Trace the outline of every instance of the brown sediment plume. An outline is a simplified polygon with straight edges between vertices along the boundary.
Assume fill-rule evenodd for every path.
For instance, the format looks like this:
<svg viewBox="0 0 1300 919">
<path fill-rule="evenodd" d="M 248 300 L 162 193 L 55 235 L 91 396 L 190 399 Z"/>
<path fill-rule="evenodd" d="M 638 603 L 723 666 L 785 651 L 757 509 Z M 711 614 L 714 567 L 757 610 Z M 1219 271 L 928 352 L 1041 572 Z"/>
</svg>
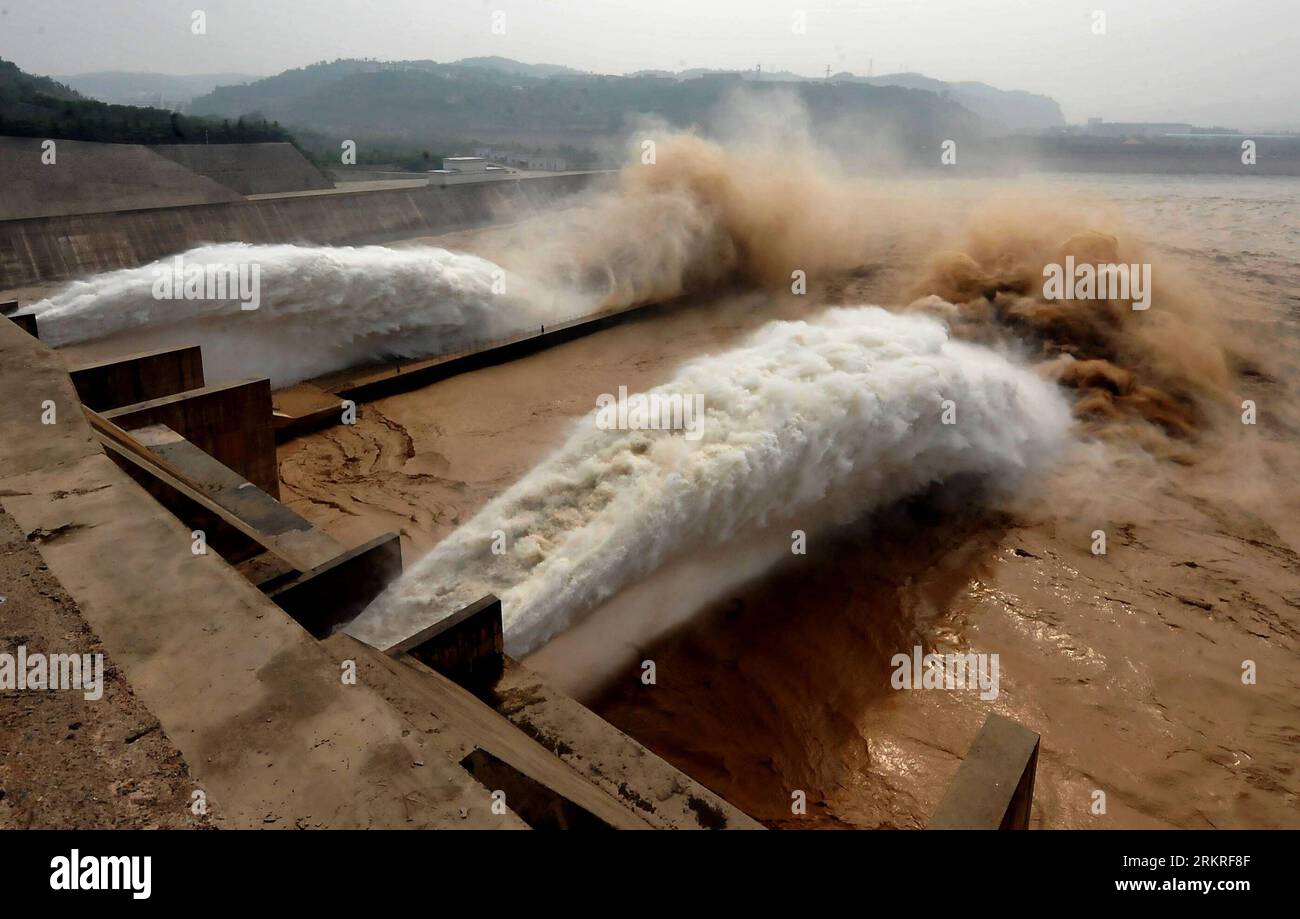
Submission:
<svg viewBox="0 0 1300 919">
<path fill-rule="evenodd" d="M 653 163 L 635 162 L 620 172 L 615 187 L 594 195 L 537 245 L 514 247 L 528 254 L 500 258 L 514 268 L 521 259 L 569 264 L 569 275 L 583 277 L 601 289 L 606 309 L 734 284 L 783 294 L 800 273 L 809 280 L 810 306 L 821 305 L 815 296 L 869 266 L 917 266 L 899 287 L 894 305 L 939 314 L 964 338 L 1023 351 L 1048 376 L 1076 393 L 1076 415 L 1091 434 L 1131 436 L 1172 456 L 1208 428 L 1232 398 L 1233 365 L 1237 362 L 1219 304 L 1213 302 L 1196 269 L 1163 255 L 1157 258 L 1114 212 L 1043 190 L 976 205 L 962 224 L 955 215 L 972 204 L 948 200 L 943 191 L 891 179 L 849 177 L 812 139 L 796 131 L 786 145 L 745 141 L 724 144 L 689 134 L 659 135 Z M 1112 265 L 1150 267 L 1149 308 L 1135 310 L 1130 299 L 1062 299 L 1044 293 L 1044 267 L 1065 264 L 1068 258 L 1094 269 Z"/>
<path fill-rule="evenodd" d="M 1079 219 L 1022 205 L 973 216 L 958 250 L 934 254 L 911 289 L 912 309 L 943 314 L 960 336 L 988 343 L 1019 343 L 1039 365 L 1040 371 L 1076 393 L 1075 414 L 1091 432 L 1106 435 L 1121 421 L 1151 424 L 1168 439 L 1194 440 L 1230 400 L 1232 389 L 1231 355 L 1224 326 L 1192 272 L 1168 259 L 1157 260 L 1133 236 L 1108 234 L 1081 226 Z M 1043 283 L 1048 265 L 1064 266 L 1068 258 L 1099 271 L 1109 265 L 1150 266 L 1150 299 L 1146 309 L 1133 309 L 1134 298 L 1065 299 L 1048 296 Z"/>
<path fill-rule="evenodd" d="M 829 157 L 795 136 L 782 147 L 743 142 L 728 146 L 690 134 L 669 133 L 658 136 L 653 164 L 637 160 L 623 169 L 612 186 L 601 186 L 564 212 L 500 236 L 483 254 L 521 275 L 593 296 L 601 308 L 614 309 L 734 284 L 776 291 L 789 290 L 797 271 L 810 283 L 889 256 L 919 228 L 934 226 L 930 219 L 918 219 L 918 212 L 930 210 L 922 198 L 900 208 L 900 191 L 882 182 L 844 176 Z"/>
<path fill-rule="evenodd" d="M 943 315 L 960 336 L 1023 350 L 1051 378 L 1077 393 L 1076 415 L 1092 434 L 1131 436 L 1172 456 L 1209 427 L 1232 399 L 1233 365 L 1240 361 L 1221 315 L 1197 268 L 1152 252 L 1113 210 L 1040 188 L 975 205 L 962 225 L 955 215 L 971 203 L 950 201 L 943 190 L 890 179 L 851 177 L 805 132 L 795 129 L 784 144 L 741 138 L 727 145 L 684 133 L 659 137 L 654 165 L 636 163 L 624 169 L 604 217 L 622 219 L 629 208 L 641 215 L 638 225 L 657 228 L 658 247 L 670 238 L 672 253 L 688 253 L 685 272 L 676 259 L 658 258 L 654 264 L 669 276 L 650 286 L 658 290 L 699 290 L 724 280 L 778 292 L 788 289 L 797 270 L 820 285 L 869 265 L 921 264 L 912 283 L 902 285 L 898 302 Z M 1044 266 L 1065 264 L 1068 257 L 1078 266 L 1151 266 L 1148 309 L 1133 309 L 1133 299 L 1052 299 L 1044 294 Z M 690 215 L 664 236 L 664 222 L 653 215 Z"/>
<path fill-rule="evenodd" d="M 622 173 L 621 192 L 632 200 L 648 196 L 684 197 L 711 217 L 725 243 L 722 249 L 704 257 L 724 260 L 728 267 L 746 279 L 763 286 L 789 286 L 792 272 L 799 269 L 811 276 L 848 269 L 863 262 L 864 254 L 885 247 L 894 233 L 888 221 L 873 217 L 885 211 L 889 197 L 878 184 L 842 176 L 831 161 L 808 147 L 779 148 L 747 146 L 732 149 L 691 135 L 676 135 L 659 142 L 654 166 L 632 166 Z"/>
</svg>

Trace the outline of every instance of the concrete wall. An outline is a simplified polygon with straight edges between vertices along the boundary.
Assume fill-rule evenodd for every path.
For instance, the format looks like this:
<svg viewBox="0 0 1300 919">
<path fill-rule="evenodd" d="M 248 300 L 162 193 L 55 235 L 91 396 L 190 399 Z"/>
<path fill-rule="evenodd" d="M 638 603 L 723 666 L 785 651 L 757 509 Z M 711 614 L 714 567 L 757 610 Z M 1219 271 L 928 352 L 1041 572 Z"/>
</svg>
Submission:
<svg viewBox="0 0 1300 919">
<path fill-rule="evenodd" d="M 254 144 L 208 144 L 162 145 L 152 148 L 156 153 L 243 195 L 260 194 L 334 188 L 334 183 L 325 176 L 290 143 L 258 143 Z"/>
<path fill-rule="evenodd" d="M 104 411 L 200 388 L 205 385 L 200 346 L 193 346 L 158 350 L 80 365 L 70 370 L 70 376 L 84 405 L 96 411 Z"/>
<path fill-rule="evenodd" d="M 226 466 L 274 497 L 279 498 L 279 482 L 269 380 L 259 379 L 215 385 L 106 411 L 104 417 L 126 430 L 160 424 L 165 425 Z"/>
<path fill-rule="evenodd" d="M 0 290 L 15 289 L 138 265 L 205 243 L 231 241 L 255 243 L 293 242 L 337 245 L 374 243 L 477 226 L 548 205 L 589 185 L 592 175 L 578 174 L 444 188 L 423 187 L 290 197 L 218 204 L 0 222 Z"/>
<path fill-rule="evenodd" d="M 381 591 L 402 574 L 402 557 L 399 536 L 390 531 L 345 552 L 270 592 L 271 598 L 309 632 L 318 638 L 325 638 L 337 627 L 355 618 Z"/>
</svg>

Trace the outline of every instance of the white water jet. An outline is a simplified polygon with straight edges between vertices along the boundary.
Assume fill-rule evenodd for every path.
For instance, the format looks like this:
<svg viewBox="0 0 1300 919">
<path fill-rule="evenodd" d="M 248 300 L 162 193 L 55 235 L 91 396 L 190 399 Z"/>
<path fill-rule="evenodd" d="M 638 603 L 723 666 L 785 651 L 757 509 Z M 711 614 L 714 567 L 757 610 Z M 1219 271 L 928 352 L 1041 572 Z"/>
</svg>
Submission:
<svg viewBox="0 0 1300 919">
<path fill-rule="evenodd" d="M 339 369 L 382 360 L 426 356 L 521 332 L 584 311 L 585 305 L 572 298 L 556 298 L 483 258 L 438 248 L 330 247 L 231 243 L 199 247 L 179 255 L 185 270 L 256 265 L 259 285 L 257 309 L 243 309 L 237 300 L 157 298 L 161 279 L 172 275 L 175 256 L 136 268 L 108 272 L 72 283 L 34 306 L 44 338 L 54 347 L 119 336 L 135 351 L 185 344 L 201 344 L 207 376 L 216 379 L 268 376 L 276 387 Z"/>
<path fill-rule="evenodd" d="M 835 308 L 809 321 L 769 323 L 733 350 L 687 363 L 672 381 L 649 392 L 663 395 L 704 396 L 703 437 L 692 443 L 679 431 L 601 429 L 593 412 L 580 421 L 561 447 L 419 561 L 345 629 L 375 646 L 385 647 L 490 592 L 502 599 L 507 651 L 518 656 L 534 650 L 617 592 L 673 559 L 776 524 L 811 527 L 828 520 L 846 521 L 958 476 L 975 476 L 1012 491 L 1029 475 L 1049 468 L 1068 438 L 1072 415 L 1058 389 L 989 349 L 953 340 L 943 323 L 921 315 L 896 315 L 876 307 Z M 943 423 L 946 400 L 951 400 L 955 423 Z"/>
</svg>

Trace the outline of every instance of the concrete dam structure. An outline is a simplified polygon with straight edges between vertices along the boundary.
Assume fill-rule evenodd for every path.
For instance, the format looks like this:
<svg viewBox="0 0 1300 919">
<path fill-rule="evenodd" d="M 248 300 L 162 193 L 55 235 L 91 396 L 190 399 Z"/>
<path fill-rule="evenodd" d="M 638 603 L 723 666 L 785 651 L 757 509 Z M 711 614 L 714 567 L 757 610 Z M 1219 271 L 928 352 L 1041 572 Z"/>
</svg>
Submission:
<svg viewBox="0 0 1300 919">
<path fill-rule="evenodd" d="M 558 828 L 757 828 L 757 823 L 501 653 L 499 604 L 490 599 L 455 627 L 394 648 L 374 649 L 333 631 L 403 570 L 395 533 L 349 548 L 280 504 L 271 389 L 265 380 L 207 380 L 198 346 L 87 361 L 60 355 L 39 342 L 39 324 L 14 301 L 1 304 L 0 355 L 2 504 L 104 643 L 109 655 L 178 748 L 225 827 Z M 542 185 L 340 194 L 207 205 L 135 209 L 71 218 L 59 227 L 41 218 L 0 222 L 0 233 L 31 255 L 35 237 L 62 238 L 62 258 L 5 263 L 4 288 L 133 265 L 203 239 L 347 241 L 414 234 L 481 223 L 510 207 L 541 204 L 584 184 L 579 177 Z M 206 548 L 193 552 L 197 532 Z M 75 245 L 63 230 L 76 227 Z"/>
<path fill-rule="evenodd" d="M 720 791 L 601 716 L 595 705 L 508 650 L 503 598 L 487 590 L 417 609 L 408 627 L 369 636 L 350 627 L 410 567 L 414 528 L 401 520 L 355 532 L 321 523 L 314 507 L 334 503 L 303 486 L 294 456 L 382 428 L 384 443 L 360 451 L 380 475 L 395 443 L 404 483 L 471 494 L 476 486 L 441 475 L 437 454 L 418 455 L 392 400 L 448 397 L 464 412 L 487 398 L 492 372 L 565 348 L 598 348 L 602 334 L 643 335 L 637 324 L 685 314 L 674 296 L 584 303 L 587 311 L 450 350 L 401 361 L 372 360 L 274 391 L 267 373 L 223 377 L 208 343 L 134 348 L 129 330 L 90 355 L 73 346 L 54 351 L 39 339 L 60 323 L 57 313 L 29 311 L 30 292 L 0 306 L 0 505 L 176 749 L 196 787 L 212 797 L 216 818 L 203 825 L 235 827 L 606 829 L 757 829 L 781 823 L 757 819 Z M 153 261 L 207 243 L 343 245 L 395 241 L 479 228 L 509 229 L 513 221 L 555 222 L 601 175 L 573 174 L 439 188 L 305 189 L 280 195 L 0 221 L 0 291 L 24 291 Z M 1012 721 L 990 716 L 930 825 L 937 827 L 1025 828 L 1030 820 L 1039 737 Z M 452 274 L 469 286 L 442 290 L 451 317 L 469 326 L 472 291 L 492 262 L 459 253 L 437 268 L 400 261 L 394 248 L 365 252 L 380 298 L 398 272 Z M 188 168 L 255 195 L 270 179 L 239 175 L 236 152 L 223 149 L 202 164 L 193 151 L 175 156 Z M 384 324 L 383 302 L 342 299 L 367 321 Z M 512 474 L 493 470 L 491 446 L 475 451 L 493 490 Z M 268 333 L 284 349 L 305 349 L 301 336 Z M 412 304 L 395 321 L 405 334 L 422 304 Z M 351 476 L 359 460 L 345 455 L 330 466 Z M 252 158 L 285 166 L 286 150 Z M 446 408 L 420 415 L 453 424 Z M 327 330 L 347 312 L 317 317 Z M 613 644 L 602 652 L 612 661 L 626 650 Z M 115 308 L 139 311 L 128 295 Z"/>
</svg>

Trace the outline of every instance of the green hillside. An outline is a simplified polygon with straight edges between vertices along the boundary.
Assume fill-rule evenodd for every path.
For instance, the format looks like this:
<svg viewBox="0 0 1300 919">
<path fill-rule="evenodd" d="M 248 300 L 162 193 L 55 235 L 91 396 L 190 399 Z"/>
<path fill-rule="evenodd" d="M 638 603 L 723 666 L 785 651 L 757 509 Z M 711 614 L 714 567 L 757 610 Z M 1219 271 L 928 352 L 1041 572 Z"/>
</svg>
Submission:
<svg viewBox="0 0 1300 919">
<path fill-rule="evenodd" d="M 294 141 L 289 132 L 277 124 L 255 116 L 233 118 L 196 118 L 160 109 L 109 104 L 85 98 L 68 87 L 49 78 L 27 74 L 12 62 L 0 59 L 0 135 L 122 143 L 157 144 L 194 143 L 229 143 Z"/>
</svg>

